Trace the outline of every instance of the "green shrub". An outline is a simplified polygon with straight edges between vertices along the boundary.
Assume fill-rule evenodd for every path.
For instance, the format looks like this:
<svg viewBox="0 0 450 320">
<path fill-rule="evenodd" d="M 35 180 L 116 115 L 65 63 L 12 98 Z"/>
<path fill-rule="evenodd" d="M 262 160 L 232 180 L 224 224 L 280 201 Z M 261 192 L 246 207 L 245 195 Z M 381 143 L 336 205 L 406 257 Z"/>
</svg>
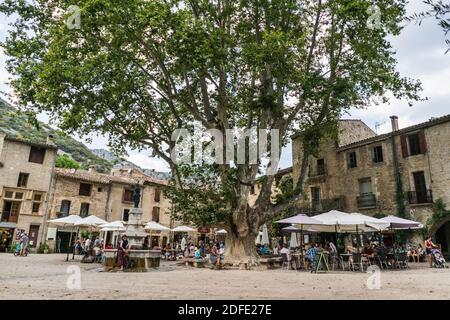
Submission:
<svg viewBox="0 0 450 320">
<path fill-rule="evenodd" d="M 37 253 L 41 254 L 45 253 L 46 249 L 48 253 L 51 253 L 51 249 L 50 248 L 47 244 L 43 243 L 45 244 L 40 244 L 38 248 Z"/>
</svg>

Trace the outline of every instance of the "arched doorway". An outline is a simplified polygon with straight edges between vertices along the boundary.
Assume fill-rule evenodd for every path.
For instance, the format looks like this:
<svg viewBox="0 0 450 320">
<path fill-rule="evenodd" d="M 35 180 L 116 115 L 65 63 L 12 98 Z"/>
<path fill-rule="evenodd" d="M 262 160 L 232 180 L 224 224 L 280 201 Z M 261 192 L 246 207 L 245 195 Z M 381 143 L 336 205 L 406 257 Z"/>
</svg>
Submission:
<svg viewBox="0 0 450 320">
<path fill-rule="evenodd" d="M 448 221 L 444 223 L 436 230 L 435 235 L 435 239 L 436 243 L 441 244 L 442 250 L 445 256 L 449 257 L 450 255 L 450 221 Z"/>
</svg>

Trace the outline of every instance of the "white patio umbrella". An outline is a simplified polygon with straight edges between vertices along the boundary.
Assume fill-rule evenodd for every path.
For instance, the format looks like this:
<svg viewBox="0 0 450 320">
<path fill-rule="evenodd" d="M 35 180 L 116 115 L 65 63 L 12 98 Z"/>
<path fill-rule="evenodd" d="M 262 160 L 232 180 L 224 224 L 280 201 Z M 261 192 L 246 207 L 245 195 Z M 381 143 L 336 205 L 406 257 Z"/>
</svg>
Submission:
<svg viewBox="0 0 450 320">
<path fill-rule="evenodd" d="M 350 214 L 342 212 L 335 210 L 330 211 L 313 217 L 322 222 L 322 225 L 315 226 L 319 231 L 326 232 L 345 233 L 352 233 L 356 232 L 357 236 L 361 232 L 369 232 L 385 230 L 389 225 L 386 223 L 375 218 L 367 216 L 357 213 Z M 358 252 L 359 250 L 359 240 L 358 243 Z"/>
<path fill-rule="evenodd" d="M 390 224 L 390 229 L 395 230 L 418 229 L 420 229 L 424 227 L 421 223 L 411 220 L 401 218 L 396 216 L 390 215 L 389 216 L 379 219 L 386 222 Z"/>
<path fill-rule="evenodd" d="M 76 223 L 82 220 L 81 216 L 75 215 L 70 215 L 65 217 L 56 219 L 49 220 L 48 223 L 57 226 L 64 227 L 68 226 L 72 226 L 72 229 L 68 246 L 66 261 L 68 261 L 69 254 L 70 248 L 72 242 L 72 238 L 75 226 Z M 73 254 L 73 258 L 74 260 L 74 256 Z"/>
<path fill-rule="evenodd" d="M 75 223 L 75 226 L 84 227 L 97 227 L 101 225 L 103 225 L 107 223 L 108 222 L 94 215 L 90 215 Z"/>
<path fill-rule="evenodd" d="M 351 214 L 342 212 L 335 210 L 327 212 L 313 217 L 313 218 L 322 222 L 322 224 L 314 226 L 314 229 L 323 232 L 349 233 L 358 232 L 369 232 L 378 231 L 386 229 L 389 225 L 387 223 L 375 218 L 356 213 Z"/>
<path fill-rule="evenodd" d="M 270 244 L 269 239 L 268 231 L 266 223 L 265 225 L 264 223 L 262 232 L 261 243 L 263 245 L 267 245 L 265 244 L 269 245 Z"/>
<path fill-rule="evenodd" d="M 118 221 L 114 221 L 112 222 L 106 223 L 99 225 L 101 231 L 125 231 L 126 229 L 123 222 L 119 220 Z"/>
<path fill-rule="evenodd" d="M 264 232 L 260 231 L 257 236 L 255 240 L 255 245 L 259 245 L 262 244 L 262 241 L 261 241 L 263 233 Z"/>
<path fill-rule="evenodd" d="M 197 230 L 187 226 L 179 226 L 177 227 L 173 229 L 172 228 L 172 232 L 193 232 Z"/>
<path fill-rule="evenodd" d="M 292 232 L 291 234 L 290 245 L 291 248 L 297 248 L 299 245 L 297 239 L 297 234 L 296 232 Z"/>
<path fill-rule="evenodd" d="M 171 229 L 158 223 L 154 221 L 149 221 L 144 227 L 145 230 L 156 231 L 171 231 Z"/>
<path fill-rule="evenodd" d="M 216 231 L 216 234 L 223 234 L 224 235 L 228 233 L 225 229 L 221 229 L 221 230 Z"/>
</svg>

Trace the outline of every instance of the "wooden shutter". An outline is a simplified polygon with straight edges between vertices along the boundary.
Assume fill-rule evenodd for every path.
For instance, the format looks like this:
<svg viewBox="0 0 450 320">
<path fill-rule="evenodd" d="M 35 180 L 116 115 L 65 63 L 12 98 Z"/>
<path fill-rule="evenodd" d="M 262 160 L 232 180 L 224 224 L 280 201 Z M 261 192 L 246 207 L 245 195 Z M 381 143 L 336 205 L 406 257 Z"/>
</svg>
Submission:
<svg viewBox="0 0 450 320">
<path fill-rule="evenodd" d="M 400 138 L 401 142 L 401 146 L 403 158 L 405 158 L 409 156 L 408 152 L 407 141 L 407 137 L 406 135 L 402 135 Z"/>
<path fill-rule="evenodd" d="M 32 146 L 30 149 L 29 160 L 29 162 L 37 163 L 39 164 L 43 164 L 45 156 L 45 149 L 43 149 Z"/>
<path fill-rule="evenodd" d="M 424 130 L 421 130 L 419 133 L 420 152 L 421 154 L 425 154 L 427 151 L 427 146 L 425 136 L 425 134 Z"/>
<path fill-rule="evenodd" d="M 160 208 L 158 207 L 153 207 L 152 214 L 152 221 L 159 222 L 159 218 Z"/>
<path fill-rule="evenodd" d="M 159 188 L 155 188 L 155 192 L 154 201 L 156 202 L 160 202 L 160 200 L 161 190 Z"/>
</svg>

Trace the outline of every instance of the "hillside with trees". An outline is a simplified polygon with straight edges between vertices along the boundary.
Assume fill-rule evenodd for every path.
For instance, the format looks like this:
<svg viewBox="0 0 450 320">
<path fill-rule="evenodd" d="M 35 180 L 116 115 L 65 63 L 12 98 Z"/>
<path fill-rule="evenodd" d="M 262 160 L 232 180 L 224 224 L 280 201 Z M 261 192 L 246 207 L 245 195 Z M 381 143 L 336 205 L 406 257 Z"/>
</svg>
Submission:
<svg viewBox="0 0 450 320">
<path fill-rule="evenodd" d="M 78 141 L 61 131 L 57 130 L 42 122 L 38 121 L 33 122 L 27 114 L 21 113 L 14 107 L 0 98 L 0 132 L 8 135 L 14 137 L 34 142 L 46 142 L 47 136 L 51 133 L 54 137 L 54 142 L 57 144 L 58 148 L 79 164 L 81 168 L 86 169 L 90 166 L 94 166 L 97 171 L 102 172 L 109 172 L 114 165 L 108 161 L 97 156 L 92 152 L 82 143 Z M 62 161 L 65 163 L 68 161 Z"/>
</svg>

